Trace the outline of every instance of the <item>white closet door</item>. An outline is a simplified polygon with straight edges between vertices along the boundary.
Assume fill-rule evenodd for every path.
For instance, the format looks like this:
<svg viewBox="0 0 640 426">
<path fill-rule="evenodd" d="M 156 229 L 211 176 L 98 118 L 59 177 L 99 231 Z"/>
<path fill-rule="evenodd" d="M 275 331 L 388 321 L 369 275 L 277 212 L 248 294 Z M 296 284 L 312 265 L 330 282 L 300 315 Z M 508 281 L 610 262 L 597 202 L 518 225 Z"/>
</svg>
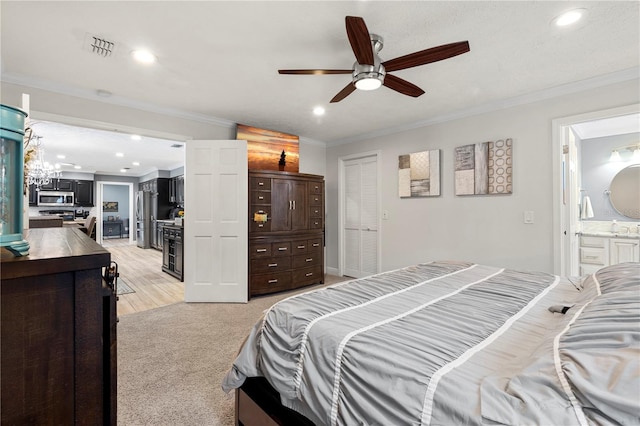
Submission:
<svg viewBox="0 0 640 426">
<path fill-rule="evenodd" d="M 199 140 L 186 142 L 185 182 L 184 265 L 185 302 L 248 302 L 248 262 L 247 258 L 248 230 L 247 222 L 248 200 L 247 141 L 230 140 L 218 141 Z"/>
<path fill-rule="evenodd" d="M 342 237 L 343 274 L 352 277 L 362 277 L 379 272 L 379 257 L 378 176 L 377 154 L 363 157 L 343 161 L 343 180 L 342 212 L 343 222 Z"/>
</svg>

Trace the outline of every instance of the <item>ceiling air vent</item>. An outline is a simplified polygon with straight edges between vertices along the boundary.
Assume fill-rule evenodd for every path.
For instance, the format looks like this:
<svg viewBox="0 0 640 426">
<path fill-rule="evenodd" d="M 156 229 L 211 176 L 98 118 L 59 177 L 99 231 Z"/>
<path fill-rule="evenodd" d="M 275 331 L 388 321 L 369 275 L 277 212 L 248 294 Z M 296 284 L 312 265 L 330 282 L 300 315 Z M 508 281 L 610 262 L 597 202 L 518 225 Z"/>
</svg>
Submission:
<svg viewBox="0 0 640 426">
<path fill-rule="evenodd" d="M 108 57 L 112 56 L 115 50 L 116 46 L 115 42 L 111 41 L 99 36 L 91 34 L 86 34 L 84 46 L 85 50 L 102 57 Z"/>
</svg>

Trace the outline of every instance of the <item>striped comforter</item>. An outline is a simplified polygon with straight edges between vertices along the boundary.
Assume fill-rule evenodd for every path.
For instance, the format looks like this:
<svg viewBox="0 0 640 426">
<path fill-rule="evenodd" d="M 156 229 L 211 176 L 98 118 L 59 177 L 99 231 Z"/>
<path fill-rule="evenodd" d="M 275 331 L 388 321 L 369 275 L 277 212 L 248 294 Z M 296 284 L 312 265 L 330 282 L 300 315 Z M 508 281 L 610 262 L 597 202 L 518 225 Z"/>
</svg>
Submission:
<svg viewBox="0 0 640 426">
<path fill-rule="evenodd" d="M 604 275 L 613 281 L 627 283 L 614 292 L 624 306 L 612 305 L 610 299 L 600 302 L 607 293 L 596 277 L 577 282 L 544 273 L 523 272 L 461 262 L 440 262 L 421 264 L 293 296 L 272 306 L 253 330 L 222 385 L 226 392 L 241 385 L 246 377 L 264 376 L 280 394 L 283 405 L 302 413 L 319 425 L 372 425 L 529 424 L 598 424 L 608 421 L 634 425 L 640 421 L 637 399 L 640 388 L 639 288 L 640 265 L 630 263 Z M 598 304 L 599 309 L 611 309 L 604 321 L 588 311 Z M 620 336 L 608 337 L 599 332 L 605 321 L 610 331 L 621 329 Z M 605 368 L 596 354 L 598 345 L 610 349 L 599 354 L 609 359 Z M 565 314 L 550 312 L 551 307 L 569 308 Z M 589 384 L 595 377 L 598 386 L 595 398 Z M 628 291 L 622 298 L 619 291 Z M 585 380 L 585 366 L 589 371 Z"/>
</svg>

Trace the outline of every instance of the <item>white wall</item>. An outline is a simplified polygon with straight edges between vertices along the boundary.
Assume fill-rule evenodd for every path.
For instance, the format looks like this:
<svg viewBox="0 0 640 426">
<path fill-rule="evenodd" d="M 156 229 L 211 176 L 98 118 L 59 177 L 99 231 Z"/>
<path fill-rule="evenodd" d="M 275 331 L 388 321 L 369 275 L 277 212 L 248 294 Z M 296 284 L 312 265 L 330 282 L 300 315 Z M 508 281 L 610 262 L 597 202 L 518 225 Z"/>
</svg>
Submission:
<svg viewBox="0 0 640 426">
<path fill-rule="evenodd" d="M 326 184 L 327 188 L 326 261 L 329 268 L 338 268 L 338 193 L 337 189 L 338 159 L 346 155 L 377 150 L 381 150 L 381 186 L 382 210 L 389 211 L 389 220 L 382 220 L 382 271 L 416 263 L 441 259 L 455 259 L 508 267 L 553 272 L 552 142 L 551 119 L 631 104 L 639 102 L 639 83 L 635 80 L 519 106 L 344 145 L 327 148 Z M 513 194 L 501 196 L 454 196 L 454 147 L 504 138 L 513 138 Z M 398 155 L 441 148 L 442 196 L 435 198 L 399 199 L 397 185 Z M 535 212 L 535 224 L 523 224 L 523 213 L 527 209 Z"/>
<path fill-rule="evenodd" d="M 34 113 L 34 118 L 38 118 L 36 113 L 44 113 L 114 124 L 121 126 L 185 136 L 191 139 L 216 140 L 224 140 L 235 139 L 235 124 L 214 119 L 185 117 L 179 118 L 175 116 L 144 111 L 140 109 L 120 106 L 99 101 L 65 95 L 35 88 L 1 82 L 2 103 L 20 107 L 23 93 L 30 94 L 30 108 Z M 301 138 L 300 145 L 300 172 L 305 173 L 325 175 L 325 147 L 321 144 Z M 243 123 L 259 127 L 260 123 Z"/>
</svg>

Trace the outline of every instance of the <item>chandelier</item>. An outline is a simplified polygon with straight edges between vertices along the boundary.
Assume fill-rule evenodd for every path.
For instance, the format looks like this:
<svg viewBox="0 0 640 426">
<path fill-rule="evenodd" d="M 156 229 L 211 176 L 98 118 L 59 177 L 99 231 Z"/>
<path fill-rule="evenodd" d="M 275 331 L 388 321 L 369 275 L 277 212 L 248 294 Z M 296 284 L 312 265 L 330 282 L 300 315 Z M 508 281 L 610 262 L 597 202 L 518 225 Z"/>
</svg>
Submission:
<svg viewBox="0 0 640 426">
<path fill-rule="evenodd" d="M 58 178 L 61 174 L 58 163 L 54 166 L 44 160 L 44 148 L 41 139 L 41 137 L 34 134 L 29 140 L 27 149 L 25 151 L 25 162 L 26 180 L 29 185 L 35 185 L 38 189 L 43 185 L 49 184 L 53 178 Z"/>
</svg>

